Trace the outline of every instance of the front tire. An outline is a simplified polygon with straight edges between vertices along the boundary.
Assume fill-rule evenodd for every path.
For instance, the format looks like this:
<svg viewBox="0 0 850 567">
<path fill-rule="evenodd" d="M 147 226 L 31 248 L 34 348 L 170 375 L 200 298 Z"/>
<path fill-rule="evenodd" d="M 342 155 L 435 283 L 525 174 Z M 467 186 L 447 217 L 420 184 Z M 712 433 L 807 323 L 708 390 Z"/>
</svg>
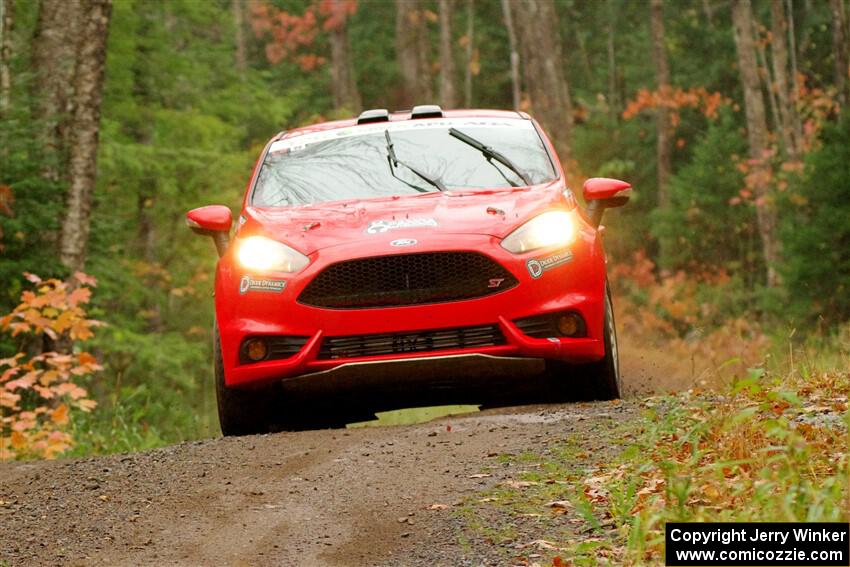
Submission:
<svg viewBox="0 0 850 567">
<path fill-rule="evenodd" d="M 214 328 L 214 363 L 215 385 L 219 419 L 221 429 L 223 436 L 239 436 L 264 433 L 268 433 L 273 422 L 273 412 L 275 408 L 275 403 L 279 397 L 273 387 L 267 387 L 257 390 L 245 390 L 230 388 L 226 386 L 224 378 L 224 370 L 219 333 L 217 323 Z"/>
<path fill-rule="evenodd" d="M 609 400 L 621 398 L 621 382 L 618 353 L 618 345 L 615 324 L 613 306 L 610 291 L 606 285 L 604 324 L 603 336 L 605 345 L 605 356 L 602 360 L 585 365 L 585 377 L 589 399 L 596 400 Z"/>
</svg>

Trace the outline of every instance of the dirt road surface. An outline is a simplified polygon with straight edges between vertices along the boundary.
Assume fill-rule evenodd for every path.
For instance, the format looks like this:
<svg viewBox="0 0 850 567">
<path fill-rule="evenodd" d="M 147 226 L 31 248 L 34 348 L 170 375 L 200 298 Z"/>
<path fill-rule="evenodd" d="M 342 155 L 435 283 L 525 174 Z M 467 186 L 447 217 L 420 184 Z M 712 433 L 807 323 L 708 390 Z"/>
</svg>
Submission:
<svg viewBox="0 0 850 567">
<path fill-rule="evenodd" d="M 600 403 L 518 407 L 449 417 L 418 425 L 282 433 L 186 443 L 144 453 L 75 460 L 0 464 L 0 565 L 13 567 L 35 565 L 328 566 L 426 566 L 499 565 L 504 560 L 485 543 L 462 536 L 463 520 L 454 511 L 462 501 L 513 476 L 511 467 L 499 462 L 498 454 L 545 453 L 551 444 L 568 436 L 584 438 L 590 451 L 602 450 L 591 428 L 618 426 L 638 414 L 634 403 Z"/>
</svg>

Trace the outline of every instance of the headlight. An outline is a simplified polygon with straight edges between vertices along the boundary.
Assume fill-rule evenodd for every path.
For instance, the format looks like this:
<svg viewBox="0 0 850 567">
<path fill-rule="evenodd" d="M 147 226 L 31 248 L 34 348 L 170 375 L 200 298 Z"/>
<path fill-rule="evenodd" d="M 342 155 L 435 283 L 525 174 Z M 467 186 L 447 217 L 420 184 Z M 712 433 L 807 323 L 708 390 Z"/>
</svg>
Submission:
<svg viewBox="0 0 850 567">
<path fill-rule="evenodd" d="M 307 257 L 292 248 L 274 240 L 261 236 L 253 236 L 240 240 L 237 252 L 237 257 L 242 266 L 249 269 L 261 271 L 277 271 L 294 273 L 304 268 L 310 262 Z"/>
<path fill-rule="evenodd" d="M 576 227 L 572 214 L 565 211 L 550 211 L 541 214 L 527 222 L 514 231 L 504 239 L 501 244 L 503 248 L 515 254 L 519 254 L 541 248 L 552 247 L 565 247 L 574 241 L 576 236 Z"/>
</svg>

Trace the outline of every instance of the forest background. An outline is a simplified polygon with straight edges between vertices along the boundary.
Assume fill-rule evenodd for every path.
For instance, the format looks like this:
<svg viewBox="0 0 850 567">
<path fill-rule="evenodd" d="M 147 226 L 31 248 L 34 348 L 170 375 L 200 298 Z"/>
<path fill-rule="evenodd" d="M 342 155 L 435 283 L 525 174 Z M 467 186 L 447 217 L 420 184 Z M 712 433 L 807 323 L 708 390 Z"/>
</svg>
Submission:
<svg viewBox="0 0 850 567">
<path fill-rule="evenodd" d="M 0 315 L 0 441 L 0 456 L 7 458 L 136 450 L 217 434 L 211 367 L 213 245 L 185 229 L 185 210 L 214 202 L 237 208 L 252 166 L 266 140 L 281 130 L 376 108 L 401 109 L 434 102 L 446 108 L 518 108 L 537 117 L 558 146 L 574 190 L 591 175 L 624 178 L 637 188 L 630 206 L 605 216 L 620 332 L 629 347 L 681 379 L 635 386 L 646 391 L 717 387 L 755 367 L 794 372 L 795 359 L 816 357 L 827 365 L 845 365 L 850 351 L 850 26 L 847 0 L 204 0 L 0 0 Z"/>
</svg>

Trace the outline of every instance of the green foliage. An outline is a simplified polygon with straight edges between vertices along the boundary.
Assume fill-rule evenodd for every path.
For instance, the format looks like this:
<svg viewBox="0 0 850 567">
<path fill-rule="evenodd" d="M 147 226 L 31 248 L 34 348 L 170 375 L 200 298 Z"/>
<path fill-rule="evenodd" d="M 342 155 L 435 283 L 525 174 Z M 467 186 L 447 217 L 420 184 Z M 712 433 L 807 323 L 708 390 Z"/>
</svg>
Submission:
<svg viewBox="0 0 850 567">
<path fill-rule="evenodd" d="M 668 210 L 656 210 L 653 214 L 653 234 L 660 243 L 659 266 L 668 269 L 722 269 L 748 277 L 759 273 L 758 257 L 759 249 L 758 235 L 755 231 L 755 214 L 752 205 L 729 203 L 744 187 L 743 175 L 737 167 L 737 162 L 746 157 L 746 144 L 733 113 L 726 109 L 718 120 L 710 123 L 706 132 L 696 143 L 691 160 L 676 172 L 670 183 L 670 206 Z"/>
<path fill-rule="evenodd" d="M 788 204 L 788 220 L 784 232 L 785 250 L 787 261 L 785 272 L 788 288 L 798 310 L 831 322 L 845 320 L 850 316 L 850 254 L 850 222 L 850 112 L 845 111 L 841 121 L 823 130 L 820 148 L 808 156 L 804 178 L 800 184 L 798 205 Z"/>
</svg>

